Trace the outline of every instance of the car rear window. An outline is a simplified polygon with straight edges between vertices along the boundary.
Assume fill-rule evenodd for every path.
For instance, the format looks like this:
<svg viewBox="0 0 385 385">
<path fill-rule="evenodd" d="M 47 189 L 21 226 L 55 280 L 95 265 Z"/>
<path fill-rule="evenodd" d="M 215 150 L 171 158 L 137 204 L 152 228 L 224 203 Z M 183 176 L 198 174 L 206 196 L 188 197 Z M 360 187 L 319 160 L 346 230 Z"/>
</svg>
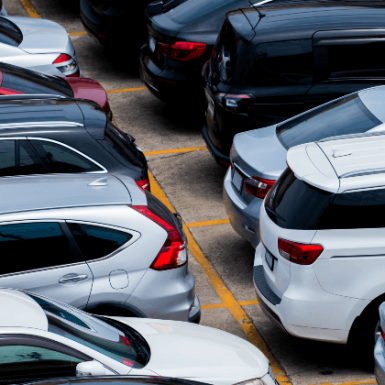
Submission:
<svg viewBox="0 0 385 385">
<path fill-rule="evenodd" d="M 11 65 L 7 65 L 2 63 L 0 67 L 3 79 L 1 87 L 28 94 L 57 94 L 70 97 L 74 96 L 72 89 L 68 83 L 63 79 L 59 77 L 47 75 Z"/>
<path fill-rule="evenodd" d="M 17 47 L 18 46 L 20 45 L 23 39 L 23 36 L 21 31 L 15 24 L 8 20 L 2 17 L 0 17 L 0 43 L 1 43 Z"/>
<path fill-rule="evenodd" d="M 354 94 L 336 100 L 330 103 L 326 104 L 281 124 L 277 125 L 276 132 L 277 136 L 282 145 L 287 149 L 297 145 L 317 141 L 329 137 L 342 135 L 363 133 L 383 123 L 370 112 L 360 99 L 358 94 Z"/>
<path fill-rule="evenodd" d="M 283 228 L 298 230 L 322 230 L 368 228 L 378 228 L 385 227 L 385 189 L 381 189 L 337 194 L 330 193 L 314 187 L 296 178 L 288 168 L 277 181 L 266 197 L 265 204 L 266 211 L 271 220 L 279 226 Z"/>
</svg>

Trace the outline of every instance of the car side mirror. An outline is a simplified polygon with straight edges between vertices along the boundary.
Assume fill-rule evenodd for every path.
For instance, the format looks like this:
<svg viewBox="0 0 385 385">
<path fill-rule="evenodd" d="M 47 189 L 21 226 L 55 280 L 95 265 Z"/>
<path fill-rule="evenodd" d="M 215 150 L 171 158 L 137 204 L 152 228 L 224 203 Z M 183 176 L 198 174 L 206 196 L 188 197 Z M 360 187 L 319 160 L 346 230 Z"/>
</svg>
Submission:
<svg viewBox="0 0 385 385">
<path fill-rule="evenodd" d="M 108 374 L 106 368 L 99 362 L 94 360 L 92 361 L 88 361 L 79 363 L 76 367 L 76 376 L 97 376 L 104 375 Z"/>
</svg>

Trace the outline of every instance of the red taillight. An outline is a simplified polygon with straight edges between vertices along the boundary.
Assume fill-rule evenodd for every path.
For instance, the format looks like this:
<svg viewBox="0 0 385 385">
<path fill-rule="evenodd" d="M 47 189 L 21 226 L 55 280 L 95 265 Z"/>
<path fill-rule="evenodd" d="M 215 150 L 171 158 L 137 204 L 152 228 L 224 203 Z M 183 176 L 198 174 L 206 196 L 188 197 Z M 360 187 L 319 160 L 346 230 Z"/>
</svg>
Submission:
<svg viewBox="0 0 385 385">
<path fill-rule="evenodd" d="M 280 255 L 286 259 L 294 263 L 302 265 L 309 265 L 313 263 L 319 256 L 323 252 L 323 247 L 320 245 L 307 244 L 303 244 L 297 243 L 279 238 L 278 241 L 278 247 Z"/>
<path fill-rule="evenodd" d="M 79 68 L 76 72 L 71 74 L 67 75 L 67 77 L 80 77 L 80 71 Z"/>
<path fill-rule="evenodd" d="M 171 45 L 158 42 L 159 50 L 164 56 L 174 60 L 185 62 L 198 58 L 203 54 L 206 48 L 206 44 L 202 43 L 184 42 L 176 42 Z"/>
<path fill-rule="evenodd" d="M 147 176 L 140 180 L 135 180 L 135 182 L 138 186 L 144 190 L 150 191 L 150 185 L 148 177 Z"/>
<path fill-rule="evenodd" d="M 270 180 L 264 179 L 257 177 L 252 177 L 252 179 L 249 179 L 245 180 L 245 185 L 247 193 L 261 199 L 265 198 L 268 192 L 274 184 L 276 180 Z"/>
<path fill-rule="evenodd" d="M 63 54 L 60 54 L 58 58 L 52 63 L 55 64 L 66 62 L 72 59 L 71 56 L 70 56 L 67 54 L 61 53 Z"/>
<path fill-rule="evenodd" d="M 383 330 L 381 330 L 382 334 L 382 336 L 385 342 L 385 334 Z"/>
<path fill-rule="evenodd" d="M 187 263 L 187 254 L 186 245 L 182 238 L 182 234 L 170 224 L 155 214 L 146 206 L 130 206 L 135 210 L 147 217 L 167 231 L 167 238 L 164 244 L 155 259 L 149 267 L 154 270 L 166 270 L 181 267 Z"/>
</svg>

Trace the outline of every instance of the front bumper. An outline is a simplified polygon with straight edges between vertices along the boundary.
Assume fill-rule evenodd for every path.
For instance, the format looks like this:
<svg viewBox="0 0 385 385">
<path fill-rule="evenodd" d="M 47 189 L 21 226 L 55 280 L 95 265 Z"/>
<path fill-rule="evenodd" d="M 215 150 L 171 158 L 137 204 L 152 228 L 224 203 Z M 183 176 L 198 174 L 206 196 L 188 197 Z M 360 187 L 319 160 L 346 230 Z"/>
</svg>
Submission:
<svg viewBox="0 0 385 385">
<path fill-rule="evenodd" d="M 378 385 L 385 385 L 385 345 L 384 340 L 381 335 L 377 340 L 374 351 L 375 370 L 374 370 L 376 378 Z"/>
<path fill-rule="evenodd" d="M 256 198 L 255 197 L 249 205 L 246 204 L 240 199 L 239 194 L 232 185 L 231 176 L 231 169 L 229 168 L 225 176 L 223 194 L 226 208 L 230 223 L 235 231 L 243 238 L 250 242 L 253 247 L 256 248 L 260 240 L 259 227 L 259 218 L 260 208 L 263 200 Z"/>
</svg>

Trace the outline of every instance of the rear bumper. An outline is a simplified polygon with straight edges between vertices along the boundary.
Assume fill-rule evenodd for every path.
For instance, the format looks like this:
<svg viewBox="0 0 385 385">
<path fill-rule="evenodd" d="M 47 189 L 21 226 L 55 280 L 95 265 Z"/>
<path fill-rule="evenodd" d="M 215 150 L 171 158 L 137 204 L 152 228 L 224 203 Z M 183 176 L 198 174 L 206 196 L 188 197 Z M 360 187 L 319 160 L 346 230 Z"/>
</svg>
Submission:
<svg viewBox="0 0 385 385">
<path fill-rule="evenodd" d="M 376 378 L 378 385 L 385 385 L 385 346 L 384 341 L 382 337 L 379 337 L 375 346 L 374 353 L 375 366 L 375 370 L 374 370 Z"/>
<path fill-rule="evenodd" d="M 250 242 L 253 247 L 256 248 L 260 240 L 259 229 L 259 214 L 261 205 L 263 200 L 256 198 L 247 206 L 240 198 L 238 193 L 233 186 L 231 180 L 231 171 L 230 167 L 225 176 L 223 194 L 226 208 L 230 223 L 235 231 L 243 238 Z"/>
<path fill-rule="evenodd" d="M 99 36 L 102 22 L 102 18 L 96 15 L 91 9 L 89 4 L 89 0 L 80 0 L 80 18 L 82 23 L 88 34 L 100 43 L 100 44 L 105 45 L 107 41 Z"/>
<path fill-rule="evenodd" d="M 204 125 L 202 129 L 202 135 L 207 145 L 209 151 L 219 165 L 222 166 L 226 167 L 230 165 L 230 157 L 227 155 L 225 155 L 218 150 L 214 145 L 211 140 L 209 136 L 208 130 L 206 125 Z"/>
</svg>

